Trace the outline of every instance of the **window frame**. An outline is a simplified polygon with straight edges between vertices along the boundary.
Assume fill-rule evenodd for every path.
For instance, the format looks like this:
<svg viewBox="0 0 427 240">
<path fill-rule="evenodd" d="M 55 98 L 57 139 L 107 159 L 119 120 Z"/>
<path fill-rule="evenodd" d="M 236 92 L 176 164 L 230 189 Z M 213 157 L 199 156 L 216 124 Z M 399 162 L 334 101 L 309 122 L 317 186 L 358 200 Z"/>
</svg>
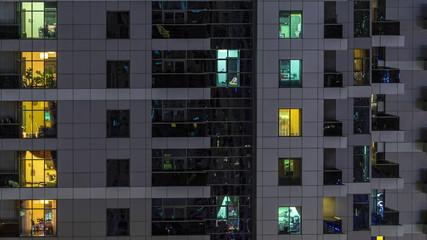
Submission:
<svg viewBox="0 0 427 240">
<path fill-rule="evenodd" d="M 279 137 L 301 137 L 302 135 L 302 109 L 300 108 L 288 108 L 284 109 L 280 108 L 278 112 L 278 127 L 279 125 L 278 133 Z M 287 120 L 289 123 L 288 129 L 289 133 L 290 134 L 285 135 L 281 135 L 281 119 L 280 114 L 281 110 L 288 110 L 289 112 L 289 120 Z M 292 110 L 298 110 L 298 115 L 299 121 L 298 126 L 299 124 L 298 133 L 300 134 L 296 135 L 293 135 L 292 132 L 292 118 L 291 114 Z M 286 120 L 282 120 L 285 121 L 287 121 Z"/>
<path fill-rule="evenodd" d="M 131 220 L 130 222 L 131 217 L 131 213 L 130 208 L 107 208 L 106 211 L 106 223 L 105 221 L 106 227 L 106 235 L 107 237 L 114 236 L 112 237 L 116 236 L 120 237 L 121 236 L 130 236 L 130 226 Z M 113 235 L 109 234 L 109 228 L 108 230 L 109 223 L 108 219 L 109 221 L 108 214 L 110 210 L 127 210 L 127 234 L 123 235 L 120 234 L 120 233 L 117 235 Z M 119 221 L 118 224 L 120 223 Z"/>
<path fill-rule="evenodd" d="M 302 67 L 303 69 L 302 63 L 302 59 L 280 59 L 279 62 L 279 88 L 301 88 L 302 86 L 302 77 L 303 72 Z M 292 80 L 291 77 L 293 75 L 292 72 L 292 62 L 294 61 L 298 61 L 299 63 L 299 75 L 298 84 L 293 85 L 292 83 L 295 81 L 296 83 L 296 80 Z M 287 73 L 282 73 L 282 62 L 286 62 L 287 60 L 289 67 L 289 75 L 288 79 L 284 78 L 282 82 L 282 76 L 283 75 Z M 289 84 L 283 84 L 283 87 L 281 82 Z"/>
<path fill-rule="evenodd" d="M 301 10 L 280 10 L 279 13 L 279 39 L 302 39 L 303 37 L 303 11 Z M 299 37 L 292 37 L 292 35 L 291 30 L 293 26 L 291 16 L 293 14 L 300 14 L 301 18 L 301 20 L 300 24 L 301 28 L 299 33 Z M 281 28 L 282 26 L 281 19 L 286 17 L 281 17 L 282 14 L 286 14 L 285 13 L 289 14 L 289 37 L 285 37 L 286 34 L 284 32 L 282 35 Z M 298 29 L 298 24 L 297 27 Z M 283 38 L 282 36 L 283 34 Z"/>
<path fill-rule="evenodd" d="M 298 186 L 302 185 L 302 158 L 279 158 L 278 161 L 278 186 Z M 299 173 L 299 177 L 297 176 L 293 178 L 291 175 L 291 177 L 287 177 L 284 165 L 284 161 L 286 161 L 287 160 L 291 161 L 293 162 L 295 171 L 290 171 L 292 167 L 289 167 L 289 171 L 286 172 L 292 172 L 292 175 L 298 175 Z M 281 168 L 283 171 L 283 177 L 279 176 L 281 175 Z M 286 181 L 288 183 L 280 183 Z M 294 173 L 297 172 L 297 174 Z"/>
</svg>

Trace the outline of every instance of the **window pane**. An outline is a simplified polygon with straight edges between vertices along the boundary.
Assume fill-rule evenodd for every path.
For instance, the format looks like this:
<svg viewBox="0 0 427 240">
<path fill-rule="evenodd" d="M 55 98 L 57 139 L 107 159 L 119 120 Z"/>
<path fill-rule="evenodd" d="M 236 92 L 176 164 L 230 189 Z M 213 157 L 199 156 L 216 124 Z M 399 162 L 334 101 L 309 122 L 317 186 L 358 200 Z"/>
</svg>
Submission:
<svg viewBox="0 0 427 240">
<path fill-rule="evenodd" d="M 129 12 L 107 12 L 107 38 L 110 39 L 124 39 L 129 38 Z"/>
<path fill-rule="evenodd" d="M 301 185 L 301 159 L 279 159 L 279 170 L 278 168 L 279 176 L 279 184 L 280 186 L 293 185 Z"/>
<path fill-rule="evenodd" d="M 278 210 L 278 233 L 281 234 L 301 234 L 301 207 L 279 207 Z"/>
<path fill-rule="evenodd" d="M 129 185 L 129 160 L 119 159 L 117 160 L 107 160 L 107 186 L 110 187 L 128 187 Z"/>
<path fill-rule="evenodd" d="M 128 61 L 107 61 L 107 88 L 129 88 L 130 78 L 130 62 Z"/>
<path fill-rule="evenodd" d="M 279 62 L 280 76 L 279 87 L 301 87 L 301 60 L 280 60 Z"/>
<path fill-rule="evenodd" d="M 302 14 L 303 13 L 299 12 L 281 11 L 279 15 L 279 38 L 302 38 Z"/>
<path fill-rule="evenodd" d="M 130 122 L 130 114 L 129 110 L 108 110 L 107 113 L 107 137 L 129 137 L 130 131 L 129 120 Z"/>
<path fill-rule="evenodd" d="M 19 209 L 20 223 L 20 236 L 56 236 L 56 200 L 25 200 L 20 202 L 21 209 Z"/>
<path fill-rule="evenodd" d="M 107 209 L 107 236 L 128 236 L 129 234 L 129 209 Z"/>
<path fill-rule="evenodd" d="M 290 113 L 291 119 L 291 123 L 290 121 L 291 129 L 291 136 L 301 136 L 301 124 L 300 113 L 300 109 L 291 109 L 291 115 Z"/>
<path fill-rule="evenodd" d="M 290 110 L 288 109 L 280 109 L 279 112 L 279 136 L 290 136 Z"/>
</svg>

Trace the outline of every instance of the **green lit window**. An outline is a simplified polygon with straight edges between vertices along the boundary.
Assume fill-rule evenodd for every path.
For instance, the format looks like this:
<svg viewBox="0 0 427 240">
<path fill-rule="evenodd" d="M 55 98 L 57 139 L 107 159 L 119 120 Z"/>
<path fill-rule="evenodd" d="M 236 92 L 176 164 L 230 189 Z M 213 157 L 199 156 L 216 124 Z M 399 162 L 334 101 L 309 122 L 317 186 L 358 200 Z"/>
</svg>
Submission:
<svg viewBox="0 0 427 240">
<path fill-rule="evenodd" d="M 353 182 L 369 182 L 370 154 L 369 146 L 353 146 Z"/>
<path fill-rule="evenodd" d="M 289 87 L 301 87 L 301 60 L 280 60 L 279 63 L 280 75 L 279 86 L 280 88 Z"/>
<path fill-rule="evenodd" d="M 20 6 L 21 28 L 21 36 L 24 40 L 26 38 L 35 39 L 55 39 L 57 30 L 57 4 L 54 2 L 22 2 Z"/>
<path fill-rule="evenodd" d="M 301 228 L 301 207 L 279 207 L 278 210 L 278 233 L 281 234 L 300 234 L 302 233 Z"/>
<path fill-rule="evenodd" d="M 217 50 L 217 87 L 236 87 L 240 86 L 240 57 L 239 50 Z"/>
<path fill-rule="evenodd" d="M 294 185 L 301 185 L 301 161 L 300 157 L 295 159 L 279 159 L 278 169 L 279 177 L 279 186 Z"/>
<path fill-rule="evenodd" d="M 298 11 L 280 11 L 279 20 L 279 38 L 302 38 L 302 12 Z"/>
</svg>

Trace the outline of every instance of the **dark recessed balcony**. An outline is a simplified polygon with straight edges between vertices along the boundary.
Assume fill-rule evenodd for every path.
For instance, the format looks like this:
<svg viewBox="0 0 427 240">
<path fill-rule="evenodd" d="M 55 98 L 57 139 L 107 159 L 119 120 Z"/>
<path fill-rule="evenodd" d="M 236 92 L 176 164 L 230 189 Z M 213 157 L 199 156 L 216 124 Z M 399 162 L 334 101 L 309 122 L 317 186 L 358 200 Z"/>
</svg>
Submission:
<svg viewBox="0 0 427 240">
<path fill-rule="evenodd" d="M 4 74 L 0 73 L 0 89 L 15 89 L 19 88 L 20 77 L 19 74 Z"/>
<path fill-rule="evenodd" d="M 342 73 L 336 72 L 325 72 L 324 75 L 324 87 L 333 88 L 342 87 L 343 85 L 343 77 Z"/>
<path fill-rule="evenodd" d="M 400 127 L 398 126 L 400 125 L 399 120 L 400 120 L 399 116 L 392 115 L 388 114 L 381 114 L 383 115 L 378 115 L 373 117 L 372 120 L 372 131 L 399 131 Z"/>
<path fill-rule="evenodd" d="M 399 83 L 400 81 L 400 69 L 394 68 L 384 67 L 380 67 L 382 68 L 372 69 L 372 83 Z"/>
<path fill-rule="evenodd" d="M 343 136 L 342 131 L 342 122 L 336 121 L 324 121 L 324 136 L 336 136 L 338 137 Z"/>
<path fill-rule="evenodd" d="M 423 28 L 426 29 L 427 29 L 427 18 L 424 18 L 423 21 Z"/>
<path fill-rule="evenodd" d="M 11 221 L 9 221 L 5 219 L 3 220 L 4 219 L 0 220 L 0 237 L 19 237 L 19 223 L 16 221 L 9 220 Z"/>
<path fill-rule="evenodd" d="M 326 234 L 341 234 L 342 232 L 342 219 L 338 218 L 339 217 L 335 217 L 331 218 L 324 218 L 323 223 L 323 233 Z"/>
<path fill-rule="evenodd" d="M 18 138 L 21 136 L 22 128 L 22 124 L 20 123 L 16 123 L 10 122 L 12 123 L 0 123 L 0 138 Z"/>
<path fill-rule="evenodd" d="M 342 185 L 342 170 L 341 170 L 334 168 L 332 169 L 324 169 L 324 185 Z"/>
<path fill-rule="evenodd" d="M 17 24 L 4 24 L 0 23 L 0 39 L 19 39 L 19 25 Z"/>
<path fill-rule="evenodd" d="M 343 37 L 343 28 L 342 24 L 338 24 L 334 23 L 335 24 L 325 24 L 324 27 L 324 38 L 337 38 L 339 39 Z"/>
<path fill-rule="evenodd" d="M 0 173 L 0 188 L 8 188 L 19 187 L 19 174 L 17 173 Z"/>
<path fill-rule="evenodd" d="M 373 212 L 371 213 L 372 221 L 372 225 L 399 225 L 399 211 L 394 210 L 387 207 L 384 207 L 382 211 Z"/>
<path fill-rule="evenodd" d="M 388 161 L 377 161 L 377 163 L 372 165 L 372 178 L 399 178 L 399 164 Z"/>
<path fill-rule="evenodd" d="M 372 35 L 400 35 L 400 23 L 399 21 L 395 21 L 386 20 L 382 21 L 373 21 L 372 24 Z"/>
</svg>

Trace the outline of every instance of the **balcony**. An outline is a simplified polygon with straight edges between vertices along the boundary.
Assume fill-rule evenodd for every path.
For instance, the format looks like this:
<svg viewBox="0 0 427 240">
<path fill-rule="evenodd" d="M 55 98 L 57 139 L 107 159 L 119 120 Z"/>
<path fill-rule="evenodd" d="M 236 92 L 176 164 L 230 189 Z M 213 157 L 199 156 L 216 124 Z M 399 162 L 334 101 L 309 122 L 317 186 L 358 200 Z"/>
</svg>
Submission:
<svg viewBox="0 0 427 240">
<path fill-rule="evenodd" d="M 336 121 L 324 121 L 324 136 L 334 136 L 339 137 L 343 135 L 342 132 L 342 122 Z"/>
<path fill-rule="evenodd" d="M 19 138 L 22 134 L 22 130 L 21 123 L 16 123 L 12 122 L 10 123 L 6 123 L 2 122 L 4 123 L 0 123 L 0 138 Z M 4 120 L 4 117 L 3 119 L 0 120 Z"/>
<path fill-rule="evenodd" d="M 388 114 L 383 114 L 381 115 L 373 116 L 372 121 L 372 131 L 399 131 L 400 127 L 399 126 L 399 120 L 400 120 L 399 116 L 392 115 Z"/>
<path fill-rule="evenodd" d="M 19 25 L 17 24 L 10 24 L 0 23 L 0 39 L 19 39 Z"/>
<path fill-rule="evenodd" d="M 20 78 L 19 74 L 13 74 L 15 73 L 9 74 L 4 74 L 0 73 L 0 89 L 15 89 L 19 88 Z M 1 32 L 0 35 L 1 37 Z"/>
<path fill-rule="evenodd" d="M 0 173 L 0 188 L 10 188 L 19 187 L 19 174 L 17 173 Z"/>
<path fill-rule="evenodd" d="M 327 88 L 338 88 L 343 87 L 343 74 L 338 72 L 325 72 L 324 75 L 324 87 Z"/>
<path fill-rule="evenodd" d="M 337 217 L 332 217 L 334 218 L 324 218 L 323 223 L 323 233 L 326 234 L 342 234 L 342 219 L 341 219 Z"/>
<path fill-rule="evenodd" d="M 343 36 L 343 28 L 342 24 L 332 23 L 325 23 L 324 28 L 324 38 L 330 38 L 341 39 Z"/>
<path fill-rule="evenodd" d="M 400 35 L 400 22 L 398 21 L 384 20 L 382 21 L 373 21 L 372 24 L 372 35 Z"/>
<path fill-rule="evenodd" d="M 0 237 L 19 237 L 19 224 L 18 222 L 14 220 L 0 219 Z"/>
<path fill-rule="evenodd" d="M 335 169 L 324 169 L 324 185 L 342 185 L 342 170 L 337 169 L 333 168 Z"/>
<path fill-rule="evenodd" d="M 424 18 L 423 21 L 423 29 L 427 29 L 427 18 Z"/>
<path fill-rule="evenodd" d="M 372 225 L 399 225 L 399 211 L 394 210 L 386 207 L 384 207 L 383 211 L 371 212 Z"/>
<path fill-rule="evenodd" d="M 377 163 L 372 165 L 372 178 L 399 178 L 399 164 L 388 161 L 377 161 Z"/>
<path fill-rule="evenodd" d="M 384 67 L 380 67 L 382 68 L 372 69 L 372 83 L 399 83 L 400 81 L 400 69 L 394 68 Z"/>
</svg>

